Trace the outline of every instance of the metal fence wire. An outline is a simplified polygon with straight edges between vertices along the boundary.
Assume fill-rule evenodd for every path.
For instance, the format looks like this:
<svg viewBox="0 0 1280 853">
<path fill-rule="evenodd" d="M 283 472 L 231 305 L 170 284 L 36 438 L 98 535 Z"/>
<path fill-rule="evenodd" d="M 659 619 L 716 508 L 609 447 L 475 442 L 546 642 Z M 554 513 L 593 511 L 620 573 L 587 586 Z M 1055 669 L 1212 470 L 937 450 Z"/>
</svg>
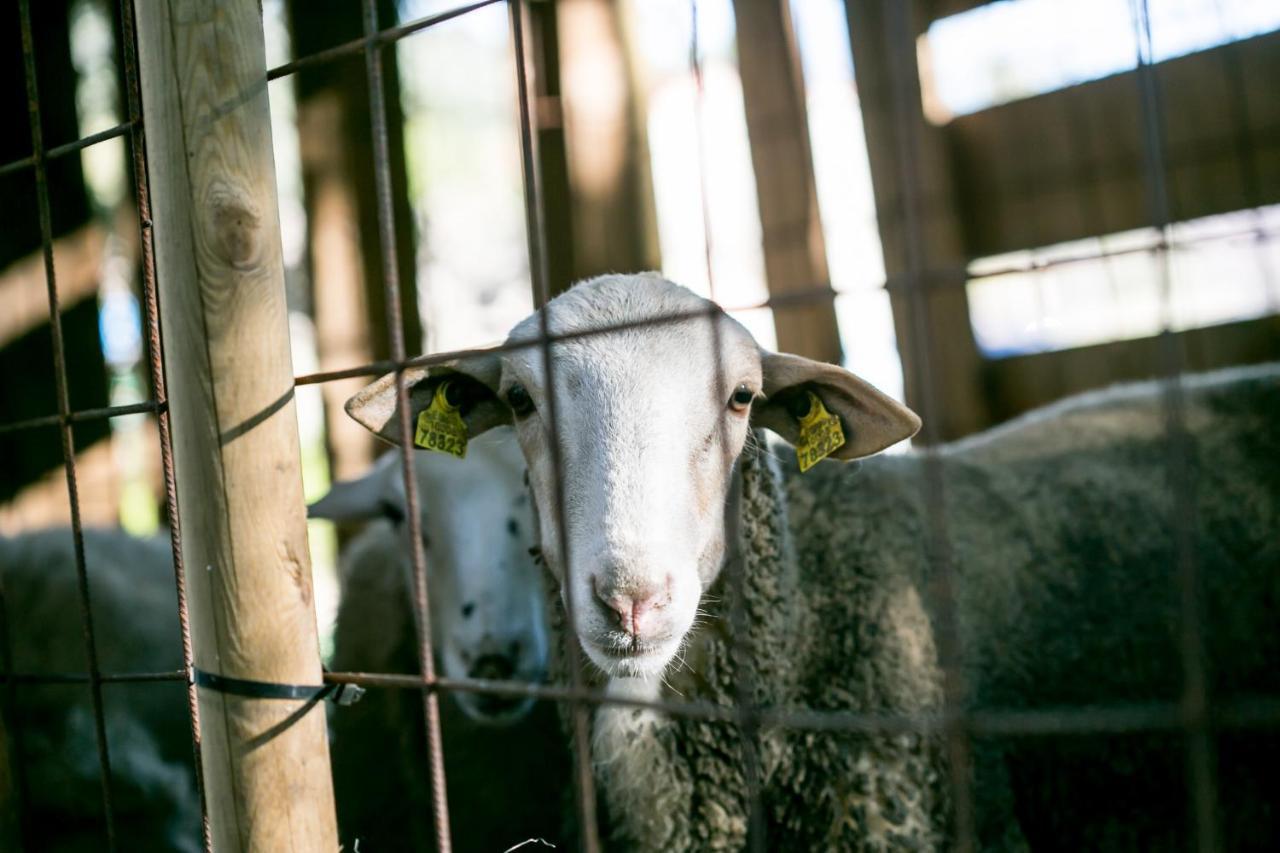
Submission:
<svg viewBox="0 0 1280 853">
<path fill-rule="evenodd" d="M 0 434 L 53 427 L 59 430 L 71 516 L 81 618 L 88 664 L 86 673 L 14 673 L 9 636 L 1 648 L 8 701 L 23 683 L 86 683 L 91 691 L 107 850 L 129 848 L 118 836 L 102 695 L 104 683 L 170 681 L 186 683 L 196 781 L 201 796 L 205 848 L 213 847 L 200 769 L 200 724 L 185 587 L 160 327 L 133 0 L 119 0 L 127 121 L 69 144 L 46 148 L 42 136 L 30 0 L 19 0 L 19 11 L 32 155 L 0 166 L 0 175 L 28 170 L 34 175 L 52 335 L 58 413 L 0 424 Z M 540 699 L 566 704 L 572 721 L 575 796 L 581 848 L 593 853 L 601 848 L 590 754 L 590 714 L 603 702 L 650 709 L 669 715 L 734 723 L 741 729 L 754 801 L 752 824 L 761 815 L 752 744 L 762 726 L 872 734 L 922 733 L 942 736 L 949 760 L 955 847 L 970 851 L 977 846 L 970 768 L 975 737 L 1150 732 L 1180 733 L 1186 743 L 1189 773 L 1188 807 L 1198 850 L 1220 849 L 1212 736 L 1215 730 L 1280 726 L 1280 701 L 1214 701 L 1206 674 L 1200 573 L 1192 543 L 1196 512 L 1181 380 L 1184 358 L 1179 340 L 1167 327 L 1161 335 L 1159 371 L 1163 378 L 1168 477 L 1174 499 L 1177 562 L 1174 577 L 1180 594 L 1183 692 L 1177 702 L 1057 709 L 968 709 L 962 673 L 949 531 L 943 509 L 947 485 L 938 455 L 936 366 L 927 347 L 931 288 L 963 286 L 976 277 L 965 265 L 931 267 L 923 250 L 924 207 L 931 202 L 919 172 L 920 148 L 913 116 L 921 109 L 914 90 L 915 38 L 911 2 L 882 2 L 879 36 L 890 49 L 891 96 L 888 105 L 901 154 L 897 175 L 907 265 L 886 278 L 884 287 L 905 295 L 916 334 L 911 336 L 925 434 L 923 490 L 929 549 L 937 569 L 932 593 L 941 604 L 937 634 L 944 675 L 944 707 L 935 714 L 900 714 L 791 710 L 752 705 L 750 685 L 742 685 L 736 708 L 694 701 L 648 701 L 606 696 L 584 683 L 577 639 L 566 630 L 565 649 L 569 685 L 448 678 L 436 673 L 429 622 L 428 587 L 412 447 L 402 442 L 400 456 L 413 554 L 413 607 L 417 615 L 419 675 L 360 672 L 327 672 L 327 682 L 422 692 L 437 849 L 450 850 L 449 814 L 438 703 L 442 691 Z M 80 519 L 74 424 L 141 413 L 153 415 L 158 422 L 167 519 L 169 523 L 182 638 L 183 670 L 170 672 L 101 672 Z M 48 163 L 107 140 L 128 136 L 140 233 L 144 321 L 153 398 L 146 403 L 72 411 L 55 265 Z M 395 371 L 402 434 L 411 435 L 404 370 L 449 362 L 465 352 L 412 356 L 405 349 L 392 193 L 382 52 L 415 33 L 501 2 L 508 6 L 514 56 L 530 279 L 539 305 L 551 299 L 533 91 L 534 64 L 528 39 L 529 0 L 483 0 L 391 28 L 379 29 L 376 0 L 363 0 L 365 37 L 268 69 L 267 81 L 362 53 L 365 60 L 373 129 L 377 209 L 391 360 L 295 377 L 298 386 Z M 1139 53 L 1137 101 L 1140 107 L 1148 221 L 1160 234 L 1160 299 L 1166 309 L 1170 300 L 1170 204 L 1161 87 L 1153 68 L 1150 17 L 1146 0 L 1130 0 Z M 547 415 L 554 475 L 562 474 L 551 345 L 585 334 L 605 334 L 640 324 L 614 326 L 583 333 L 552 334 L 544 311 L 540 338 L 499 348 L 539 347 L 547 377 Z M 829 282 L 814 282 L 812 287 L 752 305 L 780 311 L 835 299 Z M 1145 248 L 1083 253 L 1029 266 L 1023 262 L 981 273 L 990 276 L 1149 250 Z M 689 61 L 701 92 L 696 3 L 690 2 L 694 22 Z M 709 280 L 712 246 L 703 185 L 703 220 Z M 704 316 L 715 331 L 714 311 L 664 318 L 666 324 Z M 566 530 L 562 500 L 552 508 L 558 531 Z M 748 833 L 754 848 L 763 849 L 763 832 Z M 570 625 L 575 625 L 572 596 L 565 596 Z M 1038 179 L 1071 182 L 1078 173 Z M 1260 227 L 1249 232 L 1260 239 L 1274 237 Z"/>
</svg>

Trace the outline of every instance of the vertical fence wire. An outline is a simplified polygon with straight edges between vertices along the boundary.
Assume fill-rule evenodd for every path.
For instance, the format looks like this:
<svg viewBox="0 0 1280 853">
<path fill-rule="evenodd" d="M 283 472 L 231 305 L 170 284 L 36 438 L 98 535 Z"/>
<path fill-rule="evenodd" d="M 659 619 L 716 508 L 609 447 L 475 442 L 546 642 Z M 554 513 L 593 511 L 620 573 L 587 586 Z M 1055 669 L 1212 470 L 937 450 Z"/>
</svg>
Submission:
<svg viewBox="0 0 1280 853">
<path fill-rule="evenodd" d="M 382 51 L 383 46 L 376 37 L 378 30 L 378 0 L 363 0 L 366 70 L 372 125 L 377 212 L 385 291 L 387 331 L 391 356 L 396 362 L 396 398 L 402 438 L 399 448 L 405 492 L 407 521 L 412 548 L 414 606 L 419 635 L 417 649 L 420 669 L 424 682 L 422 689 L 423 712 L 429 767 L 433 822 L 437 852 L 449 853 L 451 846 L 445 770 L 432 642 L 427 567 L 421 531 L 420 503 L 414 466 L 408 392 L 404 380 L 405 343 L 403 332 L 401 294 L 391 185 L 389 146 Z"/>
<path fill-rule="evenodd" d="M 530 100 L 536 69 L 529 54 L 525 36 L 526 6 L 524 0 L 508 0 L 516 74 L 518 115 L 523 176 L 523 189 L 530 274 L 535 297 L 540 307 L 540 351 L 544 376 L 552 476 L 555 482 L 554 527 L 557 540 L 553 545 L 560 554 L 564 569 L 562 593 L 568 626 L 562 639 L 565 664 L 575 694 L 583 690 L 582 663 L 577 637 L 577 620 L 572 581 L 572 560 L 566 542 L 567 531 L 563 487 L 564 462 L 561 451 L 549 312 L 546 307 L 551 297 L 548 275 L 543 199 L 537 145 Z M 590 708 L 578 698 L 571 703 L 575 797 L 580 833 L 580 848 L 586 853 L 597 853 L 600 849 L 596 794 L 591 763 Z"/>
<path fill-rule="evenodd" d="M 735 671 L 738 675 L 735 699 L 739 711 L 738 726 L 743 752 L 743 774 L 747 797 L 747 844 L 752 853 L 764 853 L 766 833 L 761 790 L 762 771 L 758 747 L 760 724 L 755 704 L 756 688 L 753 669 L 748 659 L 751 651 L 747 646 L 746 584 L 743 575 L 743 565 L 740 559 L 732 566 L 721 567 L 728 575 L 726 581 L 733 586 L 729 616 L 733 641 L 731 651 Z M 715 299 L 714 250 L 707 167 L 704 99 L 705 92 L 700 33 L 698 0 L 690 0 L 690 33 L 689 60 L 694 82 L 694 120 L 701 222 L 704 240 L 704 258 L 709 298 Z M 714 411 L 725 402 L 717 398 L 724 388 L 720 320 L 714 311 L 706 317 L 711 333 L 711 346 L 715 363 L 712 405 Z M 728 443 L 727 426 L 722 417 L 719 430 L 722 447 Z"/>
<path fill-rule="evenodd" d="M 714 252 L 709 201 L 704 113 L 705 83 L 701 58 L 701 47 L 699 26 L 698 0 L 690 0 L 690 18 L 691 24 L 689 62 L 694 81 L 694 129 L 695 133 L 700 213 L 704 238 L 704 261 L 706 269 L 709 299 L 715 300 L 715 285 L 713 269 Z"/>
<path fill-rule="evenodd" d="M 922 450 L 923 476 L 922 484 L 928 536 L 926 548 L 934 571 L 930 586 L 937 613 L 935 634 L 942 670 L 945 719 L 944 728 L 954 820 L 954 840 L 957 851 L 977 850 L 974 796 L 972 782 L 972 742 L 965 708 L 966 690 L 961 671 L 963 651 L 960 644 L 953 560 L 945 515 L 945 483 L 938 447 L 936 379 L 930 349 L 930 307 L 925 278 L 930 260 L 924 256 L 923 187 L 918 167 L 920 151 L 916 125 L 921 107 L 911 82 L 916 62 L 914 12 L 911 0 L 882 0 L 883 36 L 888 47 L 892 109 L 898 140 L 899 188 L 905 261 L 902 287 L 907 299 L 912 332 L 910 337 L 926 445 Z"/>
<path fill-rule="evenodd" d="M 30 0 L 20 0 L 20 21 L 26 91 L 43 258 L 48 298 L 60 436 L 69 504 L 81 619 L 84 637 L 101 785 L 101 802 L 104 815 L 107 850 L 114 853 L 117 846 L 109 751 L 104 712 L 101 679 L 80 513 L 73 429 L 69 416 L 71 412 L 66 361 L 55 272 L 54 239 L 47 177 L 46 154 L 43 141 L 36 62 L 31 20 Z"/>
<path fill-rule="evenodd" d="M 212 853 L 212 832 L 204 784 L 198 692 L 194 677 L 194 659 L 182 549 L 182 537 L 174 465 L 158 306 L 153 227 L 150 204 L 145 132 L 141 104 L 141 85 L 137 59 L 136 7 L 133 0 L 121 0 L 119 8 L 127 111 L 131 129 L 130 140 L 135 199 L 139 224 L 144 320 L 150 376 L 159 438 L 165 505 L 173 563 L 192 746 L 194 778 L 200 805 L 202 845 L 206 853 Z"/>
<path fill-rule="evenodd" d="M 1196 487 L 1193 451 L 1186 423 L 1186 404 L 1182 378 L 1185 360 L 1181 340 L 1172 330 L 1171 205 L 1168 189 L 1165 136 L 1158 77 L 1155 70 L 1148 0 L 1129 0 L 1137 50 L 1143 168 L 1149 217 L 1161 235 L 1155 251 L 1159 267 L 1159 300 L 1161 312 L 1160 365 L 1165 420 L 1167 481 L 1173 495 L 1171 525 L 1174 541 L 1180 617 L 1179 650 L 1183 681 L 1181 701 L 1183 733 L 1186 739 L 1188 796 L 1196 849 L 1205 853 L 1222 848 L 1217 811 L 1216 761 L 1210 720 L 1208 669 L 1203 632 L 1203 606 L 1200 575 L 1193 539 L 1197 532 Z"/>
</svg>

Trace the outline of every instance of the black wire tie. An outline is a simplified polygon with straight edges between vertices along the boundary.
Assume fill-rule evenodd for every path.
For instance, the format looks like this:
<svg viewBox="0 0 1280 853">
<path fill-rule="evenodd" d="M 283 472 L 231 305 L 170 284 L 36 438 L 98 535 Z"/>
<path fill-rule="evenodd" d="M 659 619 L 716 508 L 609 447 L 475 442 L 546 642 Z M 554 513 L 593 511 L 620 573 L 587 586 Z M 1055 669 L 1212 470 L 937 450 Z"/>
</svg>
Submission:
<svg viewBox="0 0 1280 853">
<path fill-rule="evenodd" d="M 236 678 L 212 673 L 193 667 L 194 681 L 197 686 L 227 694 L 253 698 L 291 700 L 308 700 L 317 701 L 325 699 L 339 706 L 348 706 L 360 700 L 365 692 L 364 688 L 356 684 L 334 683 L 319 685 L 295 685 Z"/>
</svg>

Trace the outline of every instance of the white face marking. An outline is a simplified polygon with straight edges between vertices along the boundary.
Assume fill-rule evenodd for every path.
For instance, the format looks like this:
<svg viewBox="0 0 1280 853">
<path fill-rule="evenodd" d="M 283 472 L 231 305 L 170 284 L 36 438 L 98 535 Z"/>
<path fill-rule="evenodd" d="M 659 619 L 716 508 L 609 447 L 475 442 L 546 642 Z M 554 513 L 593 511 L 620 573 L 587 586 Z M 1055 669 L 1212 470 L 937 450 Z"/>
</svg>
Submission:
<svg viewBox="0 0 1280 853">
<path fill-rule="evenodd" d="M 506 436 L 489 434 L 472 441 L 465 460 L 431 453 L 425 465 L 418 463 L 419 479 L 430 478 L 419 493 L 441 497 L 423 508 L 423 528 L 430 579 L 432 630 L 446 677 L 541 682 L 545 678 L 547 662 L 547 634 L 541 571 L 528 552 L 535 539 L 533 512 L 523 481 L 524 464 L 517 446 Z M 533 700 L 516 703 L 479 694 L 455 693 L 465 712 L 478 719 L 508 719 L 524 714 Z"/>
<path fill-rule="evenodd" d="M 429 584 L 432 637 L 443 672 L 450 678 L 479 678 L 541 682 L 546 676 L 548 649 L 543 572 L 528 552 L 536 540 L 534 513 L 524 481 L 524 461 L 510 431 L 502 429 L 471 441 L 465 461 L 437 453 L 418 452 L 414 458 Z M 399 515 L 394 525 L 404 540 L 399 548 L 406 584 L 412 576 L 412 554 L 408 524 L 402 519 L 406 502 L 398 452 L 382 458 L 371 472 L 359 480 L 340 483 L 313 509 L 313 516 L 350 520 Z M 452 694 L 470 717 L 489 723 L 518 719 L 532 706 L 532 700 L 514 701 L 468 693 Z"/>
<path fill-rule="evenodd" d="M 736 388 L 761 390 L 761 361 L 757 344 L 740 325 L 721 314 L 553 342 L 551 349 L 560 471 L 554 470 L 548 389 L 541 347 L 510 351 L 503 357 L 500 396 L 518 383 L 528 391 L 537 410 L 515 423 L 529 467 L 531 486 L 540 511 L 542 549 L 564 597 L 571 597 L 577 634 L 589 658 L 610 676 L 636 678 L 658 677 L 676 655 L 695 618 L 701 596 L 718 575 L 725 551 L 725 510 L 734 464 L 747 438 L 748 415 L 727 405 Z M 604 280 L 571 291 L 551 306 L 552 333 L 576 332 L 640 318 L 706 311 L 711 304 L 676 286 L 637 290 L 623 282 Z M 516 328 L 511 340 L 536 340 L 541 334 L 537 314 Z M 564 536 L 558 536 L 557 483 L 562 483 Z"/>
</svg>

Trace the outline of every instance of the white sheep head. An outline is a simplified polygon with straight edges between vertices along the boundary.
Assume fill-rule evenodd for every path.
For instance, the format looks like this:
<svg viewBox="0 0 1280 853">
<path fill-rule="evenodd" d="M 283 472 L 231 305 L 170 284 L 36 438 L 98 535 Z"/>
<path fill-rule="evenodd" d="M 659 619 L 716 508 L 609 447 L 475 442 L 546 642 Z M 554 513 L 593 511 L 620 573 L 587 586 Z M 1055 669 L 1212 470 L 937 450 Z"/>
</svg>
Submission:
<svg viewBox="0 0 1280 853">
<path fill-rule="evenodd" d="M 414 454 L 421 529 L 429 579 L 431 628 L 439 662 L 446 677 L 542 682 L 548 666 L 547 624 L 542 573 L 530 553 L 535 540 L 534 519 L 524 479 L 524 463 L 511 431 L 505 427 L 474 443 L 464 461 L 440 454 Z M 388 452 L 362 478 L 336 483 L 327 495 L 309 508 L 309 516 L 340 521 L 387 520 L 401 540 L 397 552 L 406 589 L 412 589 L 412 554 L 400 453 Z M 511 723 L 525 715 L 534 701 L 455 691 L 451 693 L 468 717 L 483 723 Z"/>
<path fill-rule="evenodd" d="M 412 418 L 430 403 L 440 381 L 452 377 L 466 429 L 472 437 L 500 423 L 514 423 L 529 469 L 530 483 L 539 512 L 543 554 L 575 616 L 576 633 L 589 658 L 611 677 L 649 679 L 662 675 L 692 625 L 702 596 L 716 578 L 726 557 L 726 511 L 730 509 L 734 467 L 753 426 L 768 428 L 794 444 L 810 391 L 841 421 L 847 441 L 830 455 L 844 461 L 870 455 L 914 434 L 921 424 L 914 413 L 842 368 L 762 349 L 745 329 L 710 302 L 653 274 L 604 276 L 578 285 L 514 327 L 503 349 L 470 355 L 445 365 L 405 372 Z M 348 401 L 347 410 L 357 421 L 391 442 L 402 440 L 393 376 L 385 376 Z M 543 324 L 551 339 L 549 386 Z M 550 412 L 554 405 L 557 443 L 553 447 Z"/>
</svg>

